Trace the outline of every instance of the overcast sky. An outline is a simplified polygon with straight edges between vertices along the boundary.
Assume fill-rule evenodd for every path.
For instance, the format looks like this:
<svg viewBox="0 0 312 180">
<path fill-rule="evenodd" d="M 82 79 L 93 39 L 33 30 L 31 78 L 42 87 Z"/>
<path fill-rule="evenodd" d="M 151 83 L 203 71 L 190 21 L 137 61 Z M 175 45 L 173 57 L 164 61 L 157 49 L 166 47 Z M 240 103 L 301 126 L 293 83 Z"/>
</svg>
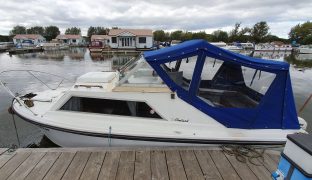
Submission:
<svg viewBox="0 0 312 180">
<path fill-rule="evenodd" d="M 267 21 L 270 27 L 270 32 L 281 37 L 286 38 L 291 27 L 295 25 L 312 19 L 312 0 L 231 0 L 229 1 L 223 0 L 136 0 L 132 1 L 128 0 L 44 0 L 0 0 L 0 34 L 7 35 L 14 25 L 22 25 L 29 27 L 38 25 L 41 26 L 54 25 L 58 26 L 63 34 L 67 27 L 77 26 L 82 29 L 82 35 L 86 35 L 87 30 L 89 26 L 101 26 L 110 27 L 115 26 L 127 28 L 144 28 L 172 30 L 179 29 L 191 31 L 197 31 L 204 30 L 208 33 L 219 29 L 229 31 L 236 22 L 242 22 L 242 26 L 251 26 L 259 21 Z"/>
</svg>

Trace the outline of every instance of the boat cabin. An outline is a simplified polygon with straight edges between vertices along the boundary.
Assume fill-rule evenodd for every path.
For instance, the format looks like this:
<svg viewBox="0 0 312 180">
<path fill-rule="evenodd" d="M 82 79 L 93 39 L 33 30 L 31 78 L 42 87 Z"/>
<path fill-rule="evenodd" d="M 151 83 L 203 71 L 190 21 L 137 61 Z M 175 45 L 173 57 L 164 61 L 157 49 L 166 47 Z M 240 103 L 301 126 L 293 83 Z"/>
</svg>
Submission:
<svg viewBox="0 0 312 180">
<path fill-rule="evenodd" d="M 154 77 L 150 79 L 154 82 L 162 81 L 165 84 L 183 100 L 215 119 L 227 127 L 234 128 L 259 129 L 265 128 L 274 129 L 299 129 L 299 125 L 292 90 L 288 63 L 259 59 L 245 56 L 214 46 L 203 40 L 191 40 L 172 47 L 162 49 L 155 51 L 149 51 L 144 53 L 144 57 L 147 62 L 153 69 L 153 75 L 157 74 L 161 79 Z M 132 80 L 129 77 L 128 81 Z"/>
</svg>

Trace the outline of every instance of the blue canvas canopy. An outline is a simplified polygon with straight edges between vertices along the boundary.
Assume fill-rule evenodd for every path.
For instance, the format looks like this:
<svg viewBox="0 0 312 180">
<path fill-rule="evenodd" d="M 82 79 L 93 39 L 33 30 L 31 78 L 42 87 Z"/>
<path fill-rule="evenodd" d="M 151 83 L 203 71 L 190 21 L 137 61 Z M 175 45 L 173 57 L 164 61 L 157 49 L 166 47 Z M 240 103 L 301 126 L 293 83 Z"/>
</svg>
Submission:
<svg viewBox="0 0 312 180">
<path fill-rule="evenodd" d="M 190 40 L 174 46 L 154 51 L 149 51 L 144 53 L 144 57 L 162 79 L 172 91 L 176 92 L 179 97 L 201 111 L 212 117 L 227 127 L 232 128 L 259 129 L 299 129 L 299 125 L 294 100 L 289 72 L 289 64 L 284 62 L 260 59 L 246 56 L 239 54 L 214 46 L 203 40 Z M 233 77 L 233 73 L 237 73 L 243 67 L 253 68 L 257 71 L 261 71 L 271 73 L 276 75 L 274 79 L 265 94 L 261 96 L 260 100 L 256 107 L 252 108 L 222 107 L 215 107 L 202 100 L 197 93 L 200 86 L 201 76 L 206 57 L 218 59 L 224 61 L 221 70 L 217 73 L 219 77 L 213 80 L 219 84 L 223 83 L 224 79 L 230 79 L 234 82 L 239 79 L 244 81 L 241 74 Z M 197 56 L 197 60 L 188 90 L 182 87 L 171 78 L 163 67 L 165 63 L 181 60 L 193 56 Z M 257 92 L 253 92 L 249 87 L 244 87 L 249 94 L 260 97 Z"/>
</svg>

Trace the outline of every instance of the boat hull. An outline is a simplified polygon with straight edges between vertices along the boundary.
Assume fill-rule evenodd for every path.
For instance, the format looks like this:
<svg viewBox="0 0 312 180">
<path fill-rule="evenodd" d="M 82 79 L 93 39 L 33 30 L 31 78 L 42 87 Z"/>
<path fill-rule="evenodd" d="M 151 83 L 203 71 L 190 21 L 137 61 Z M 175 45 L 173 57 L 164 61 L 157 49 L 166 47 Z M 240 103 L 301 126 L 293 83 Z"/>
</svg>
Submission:
<svg viewBox="0 0 312 180">
<path fill-rule="evenodd" d="M 286 143 L 284 141 L 276 142 L 271 142 L 263 141 L 259 142 L 253 141 L 239 141 L 217 140 L 204 140 L 188 139 L 190 140 L 184 139 L 175 139 L 171 138 L 169 139 L 150 137 L 141 137 L 127 136 L 100 134 L 96 134 L 98 135 L 92 134 L 86 135 L 86 133 L 73 132 L 69 132 L 47 128 L 41 128 L 44 134 L 52 141 L 56 144 L 62 147 L 119 147 L 128 146 L 126 147 L 133 146 L 213 146 L 223 144 L 238 144 L 261 145 L 282 145 Z"/>
<path fill-rule="evenodd" d="M 40 128 L 45 135 L 53 142 L 58 145 L 62 147 L 108 147 L 115 146 L 113 147 L 144 146 L 213 146 L 223 144 L 230 144 L 253 145 L 284 145 L 287 141 L 251 141 L 219 139 L 190 139 L 172 138 L 150 137 L 133 136 L 129 135 L 107 134 L 79 131 L 50 126 L 33 121 L 22 116 L 15 111 L 15 114 L 27 122 L 35 125 Z"/>
</svg>

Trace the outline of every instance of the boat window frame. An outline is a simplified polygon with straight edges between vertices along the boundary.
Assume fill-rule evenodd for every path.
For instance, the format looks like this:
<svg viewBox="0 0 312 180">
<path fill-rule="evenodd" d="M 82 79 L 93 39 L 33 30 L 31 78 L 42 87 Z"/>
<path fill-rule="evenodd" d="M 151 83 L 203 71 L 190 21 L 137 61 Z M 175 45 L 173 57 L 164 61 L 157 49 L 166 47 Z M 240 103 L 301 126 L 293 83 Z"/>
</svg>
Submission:
<svg viewBox="0 0 312 180">
<path fill-rule="evenodd" d="M 146 103 L 146 105 L 147 105 L 157 113 L 160 118 L 145 117 L 133 116 L 122 115 L 114 114 L 98 113 L 90 112 L 78 111 L 64 110 L 60 109 L 73 97 L 88 98 L 93 98 L 89 96 L 83 96 L 71 93 L 67 95 L 62 102 L 59 103 L 52 107 L 51 110 L 59 112 L 78 113 L 94 114 L 99 115 L 112 116 L 121 117 L 145 119 L 153 120 L 168 121 L 161 113 L 152 106 L 145 100 L 131 100 L 123 98 L 111 98 L 108 100 L 126 101 L 126 102 L 129 101 Z M 99 97 L 95 99 L 109 99 L 106 97 Z"/>
</svg>

